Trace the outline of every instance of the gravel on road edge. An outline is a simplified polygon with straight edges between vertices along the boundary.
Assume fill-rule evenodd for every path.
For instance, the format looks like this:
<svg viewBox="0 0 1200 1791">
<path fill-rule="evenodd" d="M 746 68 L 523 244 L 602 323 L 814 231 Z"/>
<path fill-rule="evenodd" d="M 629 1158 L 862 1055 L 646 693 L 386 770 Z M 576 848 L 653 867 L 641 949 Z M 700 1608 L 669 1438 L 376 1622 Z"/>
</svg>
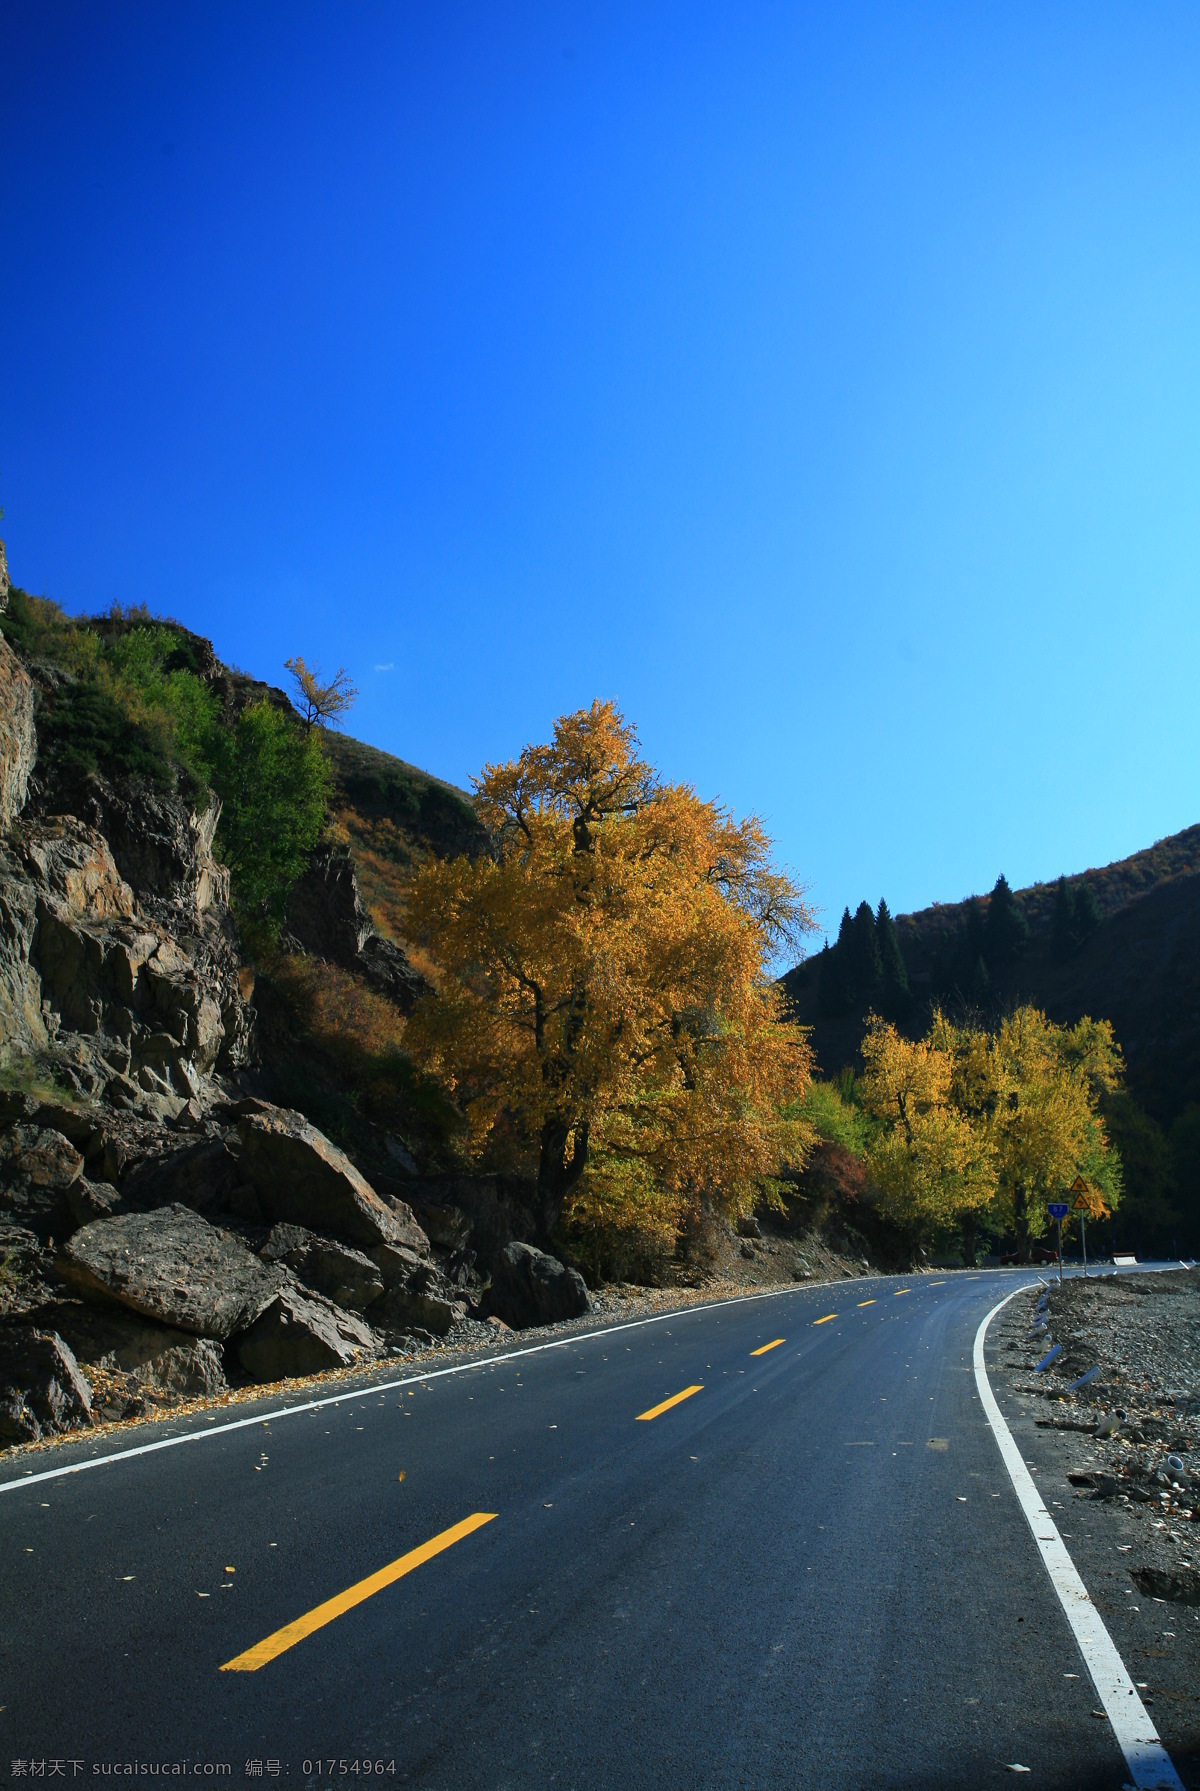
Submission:
<svg viewBox="0 0 1200 1791">
<path fill-rule="evenodd" d="M 1009 1302 L 988 1330 L 987 1371 L 1007 1424 L 1188 1790 L 1200 1791 L 1200 1271 L 1073 1279 L 1025 1290 Z M 1039 1372 L 1038 1365 L 1058 1345 L 1061 1352 Z M 1077 1660 L 1063 1670 L 1085 1671 Z"/>
</svg>

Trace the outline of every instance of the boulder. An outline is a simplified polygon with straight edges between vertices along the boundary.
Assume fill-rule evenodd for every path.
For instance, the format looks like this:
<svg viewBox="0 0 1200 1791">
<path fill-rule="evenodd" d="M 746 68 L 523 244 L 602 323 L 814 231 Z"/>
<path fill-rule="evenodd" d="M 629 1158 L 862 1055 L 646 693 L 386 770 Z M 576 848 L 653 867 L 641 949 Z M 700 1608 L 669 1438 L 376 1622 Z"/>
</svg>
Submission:
<svg viewBox="0 0 1200 1791">
<path fill-rule="evenodd" d="M 412 1286 L 396 1286 L 390 1290 L 382 1306 L 376 1309 L 379 1322 L 399 1331 L 423 1330 L 435 1336 L 445 1336 L 454 1324 L 466 1316 L 468 1309 L 465 1302 L 448 1298 L 443 1291 L 424 1291 Z"/>
<path fill-rule="evenodd" d="M 29 1228 L 44 1242 L 52 1238 L 62 1240 L 77 1228 L 79 1222 L 68 1201 L 71 1187 L 81 1176 L 84 1158 L 59 1131 L 18 1123 L 0 1134 L 0 1214 L 8 1221 Z"/>
<path fill-rule="evenodd" d="M 87 1375 L 103 1375 L 109 1386 L 116 1375 L 130 1396 L 142 1391 L 211 1396 L 227 1389 L 221 1344 L 156 1323 L 115 1307 L 99 1307 L 62 1299 L 52 1307 L 44 1308 L 39 1317 L 54 1325 Z"/>
<path fill-rule="evenodd" d="M 354 1311 L 362 1311 L 383 1295 L 385 1286 L 380 1270 L 370 1257 L 350 1247 L 319 1236 L 302 1227 L 282 1224 L 274 1226 L 259 1254 L 265 1262 L 285 1262 L 305 1285 L 325 1295 L 338 1306 Z"/>
<path fill-rule="evenodd" d="M 175 1201 L 207 1216 L 214 1213 L 228 1214 L 248 1224 L 262 1225 L 264 1217 L 235 1134 L 227 1138 L 186 1144 L 163 1155 L 146 1160 L 128 1175 L 122 1185 L 128 1204 L 148 1209 Z"/>
<path fill-rule="evenodd" d="M 251 1327 L 232 1345 L 244 1373 L 257 1382 L 311 1375 L 348 1365 L 379 1352 L 379 1339 L 363 1321 L 317 1294 L 307 1293 L 293 1286 L 283 1286 Z"/>
<path fill-rule="evenodd" d="M 550 1255 L 524 1243 L 513 1242 L 501 1251 L 495 1265 L 488 1300 L 488 1310 L 515 1329 L 554 1323 L 584 1315 L 591 1310 L 590 1296 L 582 1276 Z"/>
<path fill-rule="evenodd" d="M 212 1397 L 227 1390 L 222 1349 L 218 1342 L 205 1338 L 192 1338 L 163 1349 L 129 1373 L 134 1384 L 152 1391 L 194 1397 Z"/>
<path fill-rule="evenodd" d="M 8 1445 L 31 1442 L 90 1424 L 93 1420 L 91 1390 L 70 1348 L 56 1332 L 5 1327 L 0 1333 L 0 1443 Z"/>
<path fill-rule="evenodd" d="M 67 1282 L 88 1298 L 115 1301 L 133 1311 L 193 1335 L 223 1340 L 254 1323 L 274 1297 L 280 1279 L 235 1239 L 209 1225 L 201 1216 L 180 1204 L 147 1213 L 132 1213 L 95 1221 L 76 1233 L 60 1253 L 56 1265 Z"/>
<path fill-rule="evenodd" d="M 32 1186 L 65 1190 L 82 1174 L 84 1158 L 59 1131 L 48 1128 L 17 1124 L 0 1135 L 0 1180 L 7 1184 L 28 1181 Z"/>
<path fill-rule="evenodd" d="M 364 1248 L 380 1245 L 405 1246 L 428 1253 L 428 1240 L 402 1202 L 395 1202 L 398 1212 L 383 1202 L 347 1156 L 297 1111 L 275 1108 L 243 1115 L 238 1121 L 237 1132 L 260 1203 L 269 1220 L 298 1224 Z"/>
<path fill-rule="evenodd" d="M 118 1191 L 111 1183 L 93 1181 L 81 1174 L 66 1191 L 66 1201 L 76 1226 L 85 1226 L 94 1220 L 113 1216 L 121 1206 L 121 1197 Z"/>
<path fill-rule="evenodd" d="M 368 1254 L 380 1272 L 386 1289 L 398 1285 L 406 1285 L 416 1272 L 428 1268 L 428 1261 L 406 1246 L 379 1245 L 371 1248 Z"/>
<path fill-rule="evenodd" d="M 471 1220 L 461 1208 L 451 1205 L 418 1203 L 413 1206 L 414 1216 L 434 1245 L 446 1251 L 455 1251 L 464 1246 L 472 1232 Z"/>
<path fill-rule="evenodd" d="M 411 1206 L 400 1197 L 389 1195 L 383 1200 L 391 1215 L 394 1227 L 393 1239 L 401 1246 L 424 1256 L 429 1254 L 430 1240 Z"/>
</svg>

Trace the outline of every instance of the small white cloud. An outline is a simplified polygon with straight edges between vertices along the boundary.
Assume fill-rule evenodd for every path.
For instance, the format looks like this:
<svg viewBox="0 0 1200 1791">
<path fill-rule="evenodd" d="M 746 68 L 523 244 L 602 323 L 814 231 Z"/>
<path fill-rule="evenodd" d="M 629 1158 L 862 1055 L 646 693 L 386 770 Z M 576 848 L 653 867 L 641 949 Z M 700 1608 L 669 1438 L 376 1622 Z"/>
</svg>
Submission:
<svg viewBox="0 0 1200 1791">
<path fill-rule="evenodd" d="M 389 662 L 385 664 L 376 664 L 374 668 L 376 672 L 388 672 L 394 669 L 394 662 Z"/>
</svg>

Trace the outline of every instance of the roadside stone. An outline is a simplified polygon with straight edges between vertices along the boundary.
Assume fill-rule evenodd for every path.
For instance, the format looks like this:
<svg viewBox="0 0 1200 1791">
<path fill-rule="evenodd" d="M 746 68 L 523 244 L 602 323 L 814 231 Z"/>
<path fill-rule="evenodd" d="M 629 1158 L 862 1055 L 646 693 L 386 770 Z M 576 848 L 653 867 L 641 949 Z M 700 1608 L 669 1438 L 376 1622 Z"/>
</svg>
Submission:
<svg viewBox="0 0 1200 1791">
<path fill-rule="evenodd" d="M 1131 1576 L 1140 1591 L 1146 1596 L 1189 1605 L 1200 1605 L 1200 1571 L 1181 1567 L 1173 1571 L 1168 1571 L 1146 1568 L 1131 1571 Z"/>
<path fill-rule="evenodd" d="M 168 1327 L 116 1306 L 93 1306 L 77 1300 L 62 1300 L 38 1314 L 64 1338 L 86 1375 L 93 1378 L 102 1375 L 108 1384 L 117 1376 L 130 1396 L 142 1389 L 190 1395 L 214 1395 L 227 1389 L 220 1343 L 197 1337 L 177 1328 Z"/>
<path fill-rule="evenodd" d="M 259 1254 L 265 1262 L 285 1262 L 305 1285 L 325 1295 L 339 1306 L 354 1311 L 362 1311 L 384 1295 L 384 1279 L 375 1263 L 362 1252 L 317 1235 L 300 1226 L 275 1225 Z"/>
<path fill-rule="evenodd" d="M 95 1221 L 76 1233 L 60 1253 L 57 1265 L 65 1280 L 88 1298 L 117 1301 L 131 1310 L 194 1335 L 223 1340 L 252 1324 L 274 1297 L 279 1279 L 237 1240 L 215 1229 L 189 1208 L 177 1204 L 149 1213 L 133 1213 Z"/>
<path fill-rule="evenodd" d="M 524 1243 L 511 1243 L 501 1251 L 494 1268 L 487 1308 L 516 1330 L 553 1323 L 582 1316 L 591 1310 L 591 1300 L 582 1276 L 550 1255 Z"/>
<path fill-rule="evenodd" d="M 378 1245 L 366 1252 L 379 1270 L 386 1288 L 406 1285 L 415 1274 L 429 1267 L 428 1261 L 404 1245 Z"/>
<path fill-rule="evenodd" d="M 93 1423 L 91 1390 L 70 1348 L 56 1332 L 8 1328 L 0 1332 L 0 1442 L 7 1444 L 33 1442 Z"/>
<path fill-rule="evenodd" d="M 400 1214 L 384 1203 L 346 1155 L 300 1113 L 276 1107 L 267 1112 L 246 1113 L 238 1122 L 237 1131 L 259 1201 L 269 1220 L 299 1224 L 364 1248 L 383 1244 L 428 1249 L 428 1240 L 402 1202 Z"/>
<path fill-rule="evenodd" d="M 466 1316 L 468 1310 L 465 1302 L 448 1299 L 441 1293 L 397 1286 L 389 1292 L 383 1305 L 378 1309 L 379 1321 L 395 1329 L 409 1331 L 420 1328 L 436 1336 L 445 1336 L 454 1324 Z"/>
<path fill-rule="evenodd" d="M 306 1293 L 293 1286 L 283 1286 L 251 1327 L 232 1345 L 242 1370 L 254 1381 L 267 1381 L 310 1375 L 346 1366 L 379 1352 L 379 1338 L 361 1319 L 340 1309 L 319 1295 Z"/>
</svg>

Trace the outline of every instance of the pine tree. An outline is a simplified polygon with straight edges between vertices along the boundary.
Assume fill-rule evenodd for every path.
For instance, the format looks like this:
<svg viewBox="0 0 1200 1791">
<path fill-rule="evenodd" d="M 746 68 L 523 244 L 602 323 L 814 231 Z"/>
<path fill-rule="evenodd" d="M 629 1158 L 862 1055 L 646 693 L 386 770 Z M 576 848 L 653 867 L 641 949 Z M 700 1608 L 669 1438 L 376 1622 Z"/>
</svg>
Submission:
<svg viewBox="0 0 1200 1791">
<path fill-rule="evenodd" d="M 881 897 L 875 919 L 875 931 L 881 965 L 884 1012 L 888 1018 L 901 1018 L 908 1005 L 910 994 L 906 967 L 893 921 L 885 899 Z"/>
<path fill-rule="evenodd" d="M 1060 875 L 1057 887 L 1051 925 L 1051 950 L 1053 958 L 1060 963 L 1067 961 L 1075 949 L 1076 904 L 1074 895 L 1065 877 Z"/>
<path fill-rule="evenodd" d="M 856 911 L 852 925 L 851 944 L 851 971 L 854 997 L 858 1002 L 869 1001 L 878 991 L 882 978 L 882 966 L 875 925 L 875 918 L 869 903 L 863 900 Z"/>
<path fill-rule="evenodd" d="M 1073 937 L 1076 949 L 1080 949 L 1096 931 L 1102 918 L 1098 902 L 1092 887 L 1085 878 L 1078 885 L 1075 892 Z"/>
<path fill-rule="evenodd" d="M 1028 921 L 1019 902 L 1002 873 L 998 878 L 989 899 L 986 924 L 987 942 L 987 960 L 993 965 L 1004 963 L 1014 957 L 1026 943 L 1029 931 Z"/>
<path fill-rule="evenodd" d="M 853 996 L 851 966 L 853 951 L 853 921 L 847 906 L 843 913 L 835 945 L 822 954 L 819 972 L 818 994 L 819 1010 L 824 1017 L 835 1017 L 848 1012 Z"/>
</svg>

